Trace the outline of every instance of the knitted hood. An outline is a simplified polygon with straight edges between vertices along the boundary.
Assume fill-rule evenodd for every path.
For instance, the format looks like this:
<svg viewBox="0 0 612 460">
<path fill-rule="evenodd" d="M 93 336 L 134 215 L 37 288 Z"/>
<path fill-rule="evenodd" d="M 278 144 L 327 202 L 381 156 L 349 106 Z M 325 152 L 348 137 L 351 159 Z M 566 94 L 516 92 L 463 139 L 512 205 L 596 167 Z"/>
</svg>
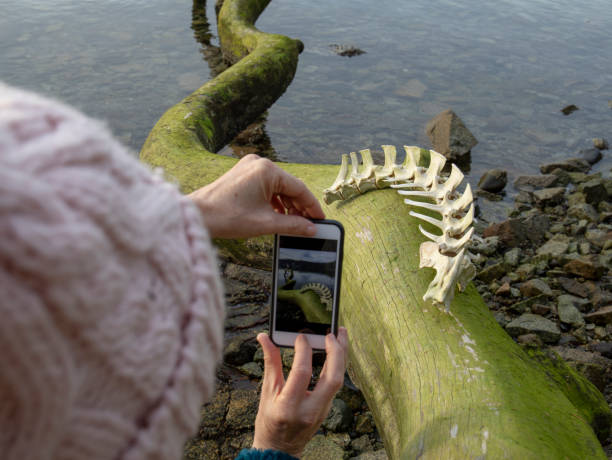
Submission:
<svg viewBox="0 0 612 460">
<path fill-rule="evenodd" d="M 222 351 L 224 304 L 215 256 L 195 204 L 152 173 L 111 136 L 105 126 L 62 104 L 0 84 L 0 452 L 3 459 L 179 459 L 186 438 L 197 429 L 201 403 L 214 391 L 214 371 Z"/>
</svg>

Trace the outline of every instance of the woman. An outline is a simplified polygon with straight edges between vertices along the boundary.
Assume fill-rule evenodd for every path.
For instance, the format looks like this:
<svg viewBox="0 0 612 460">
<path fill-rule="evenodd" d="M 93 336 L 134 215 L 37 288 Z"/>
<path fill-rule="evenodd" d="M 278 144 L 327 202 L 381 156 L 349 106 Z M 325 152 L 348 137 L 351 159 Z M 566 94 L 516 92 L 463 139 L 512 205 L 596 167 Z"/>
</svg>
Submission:
<svg viewBox="0 0 612 460">
<path fill-rule="evenodd" d="M 220 179 L 186 197 L 134 159 L 100 124 L 61 104 L 0 84 L 0 347 L 3 356 L 0 371 L 0 450 L 4 459 L 179 459 L 184 442 L 197 428 L 200 406 L 214 392 L 214 371 L 222 353 L 224 305 L 215 256 L 209 237 L 245 237 L 269 233 L 314 234 L 314 227 L 305 217 L 324 218 L 320 205 L 304 184 L 267 160 L 252 156 L 245 157 Z M 326 337 L 327 359 L 316 388 L 311 392 L 307 390 L 312 375 L 311 350 L 305 337 L 298 337 L 293 367 L 285 382 L 279 352 L 264 333 L 257 337 L 264 351 L 265 373 L 252 450 L 242 451 L 241 458 L 285 458 L 299 455 L 326 415 L 336 391 L 340 388 L 345 368 L 346 332 L 342 327 L 337 337 Z"/>
</svg>

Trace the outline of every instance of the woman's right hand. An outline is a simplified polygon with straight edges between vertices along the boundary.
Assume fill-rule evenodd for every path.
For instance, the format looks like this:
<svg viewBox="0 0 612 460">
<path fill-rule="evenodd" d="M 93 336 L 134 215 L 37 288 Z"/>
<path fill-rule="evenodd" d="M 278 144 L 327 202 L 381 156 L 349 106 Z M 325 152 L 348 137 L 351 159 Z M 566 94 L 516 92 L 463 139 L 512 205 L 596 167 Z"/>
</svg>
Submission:
<svg viewBox="0 0 612 460">
<path fill-rule="evenodd" d="M 326 336 L 325 343 L 327 356 L 317 384 L 312 391 L 308 390 L 312 375 L 312 350 L 305 336 L 301 335 L 296 338 L 293 365 L 286 381 L 283 375 L 280 351 L 265 333 L 258 334 L 257 340 L 263 348 L 265 369 L 259 408 L 255 423 L 254 448 L 263 450 L 268 449 L 280 450 L 294 456 L 299 457 L 328 414 L 333 398 L 343 384 L 346 367 L 346 353 L 348 340 L 346 328 L 340 327 L 336 338 L 333 333 Z"/>
</svg>

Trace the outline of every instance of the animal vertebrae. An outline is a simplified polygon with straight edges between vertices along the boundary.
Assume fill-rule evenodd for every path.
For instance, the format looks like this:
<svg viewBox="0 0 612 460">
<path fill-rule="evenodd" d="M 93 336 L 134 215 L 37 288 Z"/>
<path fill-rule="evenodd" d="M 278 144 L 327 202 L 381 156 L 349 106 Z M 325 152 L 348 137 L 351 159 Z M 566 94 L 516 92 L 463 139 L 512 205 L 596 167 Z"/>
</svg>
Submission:
<svg viewBox="0 0 612 460">
<path fill-rule="evenodd" d="M 447 159 L 437 152 L 412 146 L 404 146 L 406 154 L 404 163 L 396 164 L 397 151 L 394 145 L 382 145 L 385 161 L 383 166 L 375 165 L 369 149 L 361 150 L 362 165 L 355 152 L 350 152 L 351 168 L 349 173 L 348 155 L 343 154 L 339 173 L 333 184 L 324 191 L 324 201 L 329 204 L 337 200 L 344 200 L 371 190 L 390 186 L 398 189 L 399 194 L 417 199 L 406 198 L 404 202 L 409 205 L 437 212 L 442 217 L 438 219 L 410 210 L 411 215 L 431 224 L 441 231 L 440 235 L 429 232 L 419 225 L 420 232 L 433 242 L 423 242 L 420 247 L 420 267 L 430 267 L 436 269 L 436 274 L 423 297 L 445 305 L 448 309 L 454 296 L 454 284 L 458 283 L 461 291 L 474 275 L 475 269 L 464 255 L 465 247 L 473 232 L 472 224 L 474 212 L 473 197 L 469 183 L 462 194 L 457 192 L 457 188 L 463 180 L 464 174 L 452 163 L 450 176 L 443 178 L 441 174 Z M 425 167 L 420 165 L 429 158 L 429 165 Z"/>
<path fill-rule="evenodd" d="M 321 283 L 307 283 L 300 288 L 300 292 L 304 292 L 310 290 L 314 292 L 318 295 L 321 302 L 325 306 L 328 311 L 332 311 L 332 295 L 331 291 L 328 287 Z"/>
</svg>

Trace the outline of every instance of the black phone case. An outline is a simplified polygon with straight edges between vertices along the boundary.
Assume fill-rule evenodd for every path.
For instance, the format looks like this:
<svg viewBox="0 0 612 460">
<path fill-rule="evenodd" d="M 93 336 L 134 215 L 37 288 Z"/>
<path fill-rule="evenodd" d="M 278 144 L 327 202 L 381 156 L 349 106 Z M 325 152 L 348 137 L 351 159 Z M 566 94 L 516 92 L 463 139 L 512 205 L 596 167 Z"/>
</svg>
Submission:
<svg viewBox="0 0 612 460">
<path fill-rule="evenodd" d="M 344 228 L 340 222 L 332 219 L 308 219 L 315 223 L 331 224 L 338 227 L 340 231 L 340 242 L 338 256 L 338 274 L 336 286 L 337 290 L 337 300 L 332 311 L 332 332 L 337 336 L 340 301 L 341 284 L 344 243 Z M 273 317 L 275 313 L 276 306 L 273 301 L 276 290 L 277 277 L 276 262 L 277 260 L 278 234 L 274 235 L 273 274 L 272 290 L 270 297 L 271 309 L 270 307 L 269 328 L 269 336 L 271 340 L 276 346 L 286 348 L 294 348 L 291 346 L 277 344 L 274 340 L 273 333 Z M 314 348 L 316 351 L 322 349 Z"/>
</svg>

